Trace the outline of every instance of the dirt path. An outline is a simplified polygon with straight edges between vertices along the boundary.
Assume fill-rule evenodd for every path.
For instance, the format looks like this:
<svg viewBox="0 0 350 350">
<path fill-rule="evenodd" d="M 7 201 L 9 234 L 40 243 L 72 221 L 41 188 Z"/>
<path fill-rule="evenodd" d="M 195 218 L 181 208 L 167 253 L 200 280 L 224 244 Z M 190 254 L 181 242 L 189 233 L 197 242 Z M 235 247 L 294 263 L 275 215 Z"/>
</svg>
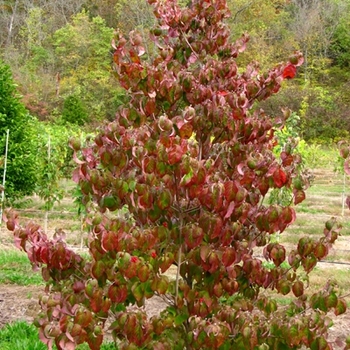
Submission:
<svg viewBox="0 0 350 350">
<path fill-rule="evenodd" d="M 34 317 L 39 311 L 38 299 L 40 294 L 43 294 L 43 286 L 40 287 L 36 286 L 27 286 L 5 285 L 0 285 L 0 328 L 4 326 L 5 324 L 19 320 L 23 320 L 28 322 L 32 322 Z"/>
</svg>

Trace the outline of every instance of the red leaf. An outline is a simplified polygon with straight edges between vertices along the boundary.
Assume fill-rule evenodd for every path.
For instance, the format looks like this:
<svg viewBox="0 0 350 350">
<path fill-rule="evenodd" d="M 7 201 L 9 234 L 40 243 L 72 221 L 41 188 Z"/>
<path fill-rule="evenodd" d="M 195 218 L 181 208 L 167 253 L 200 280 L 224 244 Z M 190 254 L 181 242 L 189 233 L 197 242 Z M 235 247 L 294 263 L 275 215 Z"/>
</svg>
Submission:
<svg viewBox="0 0 350 350">
<path fill-rule="evenodd" d="M 200 256 L 203 262 L 206 262 L 207 259 L 211 250 L 211 248 L 207 245 L 202 245 L 200 248 Z"/>
<path fill-rule="evenodd" d="M 286 152 L 282 152 L 281 155 L 282 162 L 283 166 L 290 166 L 292 163 L 293 165 L 294 159 L 293 155 L 289 154 L 286 154 Z"/>
<path fill-rule="evenodd" d="M 136 276 L 137 272 L 138 263 L 134 262 L 136 263 L 131 263 L 126 270 L 123 271 L 124 276 L 130 279 Z"/>
<path fill-rule="evenodd" d="M 330 295 L 326 297 L 326 304 L 328 308 L 336 307 L 336 306 L 338 303 L 338 298 L 335 292 L 331 292 L 331 294 Z"/>
<path fill-rule="evenodd" d="M 102 292 L 98 291 L 97 293 L 96 291 L 90 301 L 90 305 L 91 309 L 94 313 L 97 313 L 101 311 L 103 305 L 102 296 Z"/>
<path fill-rule="evenodd" d="M 227 247 L 225 246 L 230 246 L 232 242 L 234 235 L 234 233 L 229 229 L 224 229 L 220 237 L 220 239 L 222 246 Z"/>
<path fill-rule="evenodd" d="M 285 185 L 287 181 L 287 176 L 285 172 L 281 169 L 277 169 L 273 174 L 274 184 L 275 182 L 276 187 L 280 188 L 284 186 L 282 185 Z"/>
<path fill-rule="evenodd" d="M 45 334 L 42 328 L 40 328 L 39 331 L 39 338 L 43 343 L 47 345 L 48 349 L 52 349 L 52 346 L 54 339 L 48 339 Z"/>
<path fill-rule="evenodd" d="M 302 260 L 302 264 L 304 268 L 304 269 L 307 273 L 311 271 L 316 265 L 317 264 L 317 260 L 315 256 L 314 255 L 310 255 L 306 257 Z"/>
<path fill-rule="evenodd" d="M 15 220 L 11 218 L 7 220 L 6 225 L 8 230 L 10 231 L 14 231 L 15 229 L 16 223 L 15 225 Z"/>
<path fill-rule="evenodd" d="M 45 246 L 41 247 L 39 249 L 40 258 L 38 259 L 39 261 L 44 263 L 47 264 L 49 260 L 49 251 L 47 247 Z"/>
<path fill-rule="evenodd" d="M 210 238 L 213 239 L 214 239 L 219 236 L 222 230 L 223 224 L 223 223 L 220 217 L 216 217 L 218 218 L 212 220 L 212 224 L 210 232 Z"/>
<path fill-rule="evenodd" d="M 146 209 L 151 209 L 153 205 L 153 197 L 151 193 L 150 192 L 146 192 L 146 193 L 138 198 L 138 204 L 141 208 Z"/>
<path fill-rule="evenodd" d="M 79 293 L 83 290 L 85 289 L 85 284 L 81 281 L 75 281 L 73 285 L 73 289 L 74 293 Z"/>
<path fill-rule="evenodd" d="M 171 148 L 168 153 L 168 161 L 170 165 L 173 165 L 180 162 L 182 158 L 182 156 L 184 152 L 181 147 L 180 145 L 175 145 L 175 147 Z"/>
<path fill-rule="evenodd" d="M 219 298 L 220 297 L 222 296 L 223 292 L 223 288 L 221 283 L 220 282 L 216 284 L 215 284 L 213 288 L 214 295 Z"/>
<path fill-rule="evenodd" d="M 285 259 L 285 248 L 281 245 L 277 244 L 271 249 L 270 256 L 277 267 L 281 265 L 281 264 Z"/>
<path fill-rule="evenodd" d="M 269 189 L 269 184 L 268 179 L 265 178 L 261 180 L 258 186 L 260 193 L 264 196 L 265 196 Z"/>
<path fill-rule="evenodd" d="M 295 77 L 296 73 L 296 68 L 293 64 L 289 64 L 284 68 L 283 73 L 282 75 L 284 79 L 291 79 Z"/>
<path fill-rule="evenodd" d="M 267 221 L 270 223 L 274 223 L 278 221 L 281 210 L 280 207 L 275 207 L 271 206 L 267 211 Z M 265 220 L 265 217 L 264 218 Z"/>
<path fill-rule="evenodd" d="M 226 219 L 230 218 L 230 217 L 232 214 L 234 210 L 235 206 L 235 202 L 232 201 L 229 205 L 229 207 L 228 207 L 226 215 L 225 215 L 224 219 Z"/>
<path fill-rule="evenodd" d="M 293 269 L 295 269 L 299 267 L 301 259 L 300 254 L 299 256 L 295 250 L 293 250 L 289 253 L 288 260 L 289 265 L 293 267 Z"/>
<path fill-rule="evenodd" d="M 149 174 L 154 173 L 154 172 L 156 168 L 156 161 L 154 157 L 146 157 L 142 163 L 143 163 L 143 170 L 144 172 Z"/>
<path fill-rule="evenodd" d="M 305 200 L 306 196 L 305 197 L 305 192 L 302 190 L 298 190 L 294 191 L 294 204 L 296 205 L 300 203 Z"/>
<path fill-rule="evenodd" d="M 245 169 L 246 164 L 244 163 L 240 163 L 237 167 L 237 171 L 240 175 L 244 176 L 245 172 L 244 167 Z"/>
<path fill-rule="evenodd" d="M 319 260 L 324 258 L 328 253 L 328 248 L 325 244 L 319 243 L 318 242 L 314 249 L 314 253 L 315 255 Z"/>
<path fill-rule="evenodd" d="M 81 165 L 85 163 L 85 161 L 81 161 L 77 156 L 77 154 L 75 150 L 73 154 L 73 159 L 77 164 Z"/>
<path fill-rule="evenodd" d="M 292 289 L 292 290 L 295 296 L 298 297 L 302 295 L 303 295 L 304 291 L 304 286 L 303 282 L 299 281 L 297 281 L 293 284 Z"/>
<path fill-rule="evenodd" d="M 165 273 L 173 263 L 174 261 L 174 254 L 171 252 L 167 252 L 160 260 L 160 266 L 159 266 L 162 273 Z"/>
<path fill-rule="evenodd" d="M 231 181 L 227 181 L 229 182 L 225 182 L 224 187 L 224 195 L 226 199 L 228 202 L 232 202 L 235 198 L 236 194 L 238 190 L 238 188 L 235 182 Z"/>
<path fill-rule="evenodd" d="M 116 234 L 110 231 L 108 231 L 103 233 L 101 245 L 104 250 L 108 252 L 108 251 L 112 251 L 115 250 L 118 245 L 118 238 Z"/>
<path fill-rule="evenodd" d="M 212 252 L 211 252 L 208 258 L 208 264 L 210 265 L 209 272 L 212 273 L 218 270 L 218 269 L 220 265 L 220 260 L 217 253 L 214 251 Z"/>
<path fill-rule="evenodd" d="M 101 334 L 97 335 L 91 334 L 88 339 L 88 343 L 91 350 L 99 350 L 103 341 L 103 335 Z M 66 349 L 65 347 L 64 349 Z"/>
<path fill-rule="evenodd" d="M 287 224 L 290 224 L 294 222 L 296 218 L 296 214 L 294 209 L 290 207 L 286 207 L 284 208 L 283 208 L 281 216 L 282 220 Z"/>
<path fill-rule="evenodd" d="M 88 310 L 85 309 L 77 311 L 77 312 L 74 319 L 74 323 L 81 325 L 84 328 L 88 326 L 92 321 L 92 313 Z"/>
<path fill-rule="evenodd" d="M 121 303 L 125 301 L 127 297 L 128 291 L 126 285 L 118 285 L 115 283 L 110 286 L 108 291 L 108 295 L 112 302 L 119 303 Z"/>
<path fill-rule="evenodd" d="M 236 252 L 234 248 L 230 247 L 226 248 L 222 256 L 222 262 L 225 267 L 232 265 L 236 258 Z"/>
<path fill-rule="evenodd" d="M 149 116 L 153 114 L 154 112 L 155 114 L 156 108 L 156 104 L 154 98 L 149 98 L 151 99 L 148 99 L 144 109 L 145 109 L 146 115 Z"/>
<path fill-rule="evenodd" d="M 193 132 L 193 128 L 191 124 L 189 123 L 184 123 L 179 129 L 180 137 L 184 139 L 187 139 L 191 137 Z"/>
<path fill-rule="evenodd" d="M 200 245 L 203 239 L 204 235 L 204 233 L 201 227 L 197 226 L 192 226 L 190 227 L 185 227 L 182 232 L 184 237 L 185 242 L 190 249 L 192 249 Z"/>
<path fill-rule="evenodd" d="M 140 58 L 139 57 L 137 52 L 133 50 L 131 50 L 129 51 L 129 55 L 130 57 L 132 62 L 138 64 L 142 63 L 141 62 Z"/>
</svg>

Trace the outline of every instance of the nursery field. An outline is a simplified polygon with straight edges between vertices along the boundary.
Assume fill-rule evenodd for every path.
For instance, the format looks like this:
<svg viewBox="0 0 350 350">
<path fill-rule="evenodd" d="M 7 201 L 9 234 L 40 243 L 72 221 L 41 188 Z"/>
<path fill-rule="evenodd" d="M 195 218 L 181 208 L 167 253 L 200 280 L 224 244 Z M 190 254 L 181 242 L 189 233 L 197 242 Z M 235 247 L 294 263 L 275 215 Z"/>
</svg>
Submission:
<svg viewBox="0 0 350 350">
<path fill-rule="evenodd" d="M 312 171 L 314 179 L 311 186 L 308 190 L 306 200 L 297 206 L 297 221 L 278 237 L 271 238 L 280 241 L 288 250 L 295 246 L 301 236 L 309 236 L 314 237 L 323 235 L 324 223 L 332 217 L 336 217 L 343 226 L 342 234 L 338 239 L 325 260 L 321 261 L 310 275 L 310 293 L 320 289 L 331 279 L 336 279 L 340 291 L 350 305 L 350 209 L 343 206 L 343 200 L 350 191 L 350 181 L 341 174 L 325 168 L 319 168 Z M 17 349 L 14 343 L 6 343 L 6 337 L 9 327 L 19 327 L 23 330 L 25 323 L 13 323 L 20 321 L 31 322 L 39 309 L 37 301 L 39 295 L 43 293 L 44 286 L 39 273 L 32 271 L 29 262 L 24 254 L 14 249 L 11 236 L 3 223 L 0 233 L 0 348 L 5 350 L 7 345 L 12 350 Z M 68 244 L 74 249 L 83 251 L 85 235 L 83 226 L 76 207 L 71 198 L 70 194 L 75 186 L 69 182 L 63 184 L 66 190 L 65 197 L 60 204 L 56 204 L 53 210 L 49 213 L 47 225 L 49 235 L 53 235 L 56 229 L 65 230 Z M 18 211 L 23 222 L 33 220 L 44 227 L 45 215 L 43 208 L 43 203 L 35 197 L 18 204 Z M 344 339 L 350 332 L 350 311 L 334 319 L 334 323 L 329 331 L 330 339 L 334 340 L 339 337 Z M 159 311 L 165 306 L 161 299 L 155 297 L 147 301 L 146 310 L 150 316 Z M 282 303 L 288 303 L 288 295 L 283 297 L 275 296 Z M 19 342 L 18 349 L 30 348 Z M 111 343 L 104 348 L 111 348 Z M 334 349 L 338 349 L 334 342 Z M 42 349 L 38 346 L 33 349 Z"/>
</svg>

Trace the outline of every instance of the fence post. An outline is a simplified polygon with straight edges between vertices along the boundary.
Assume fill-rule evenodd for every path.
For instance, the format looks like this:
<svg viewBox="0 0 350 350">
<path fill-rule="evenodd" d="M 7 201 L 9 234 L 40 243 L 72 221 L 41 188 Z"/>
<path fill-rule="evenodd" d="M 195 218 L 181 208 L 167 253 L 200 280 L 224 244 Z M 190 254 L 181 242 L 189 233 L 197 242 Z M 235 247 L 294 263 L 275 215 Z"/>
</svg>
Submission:
<svg viewBox="0 0 350 350">
<path fill-rule="evenodd" d="M 47 235 L 48 233 L 48 227 L 49 213 L 49 209 L 46 204 L 45 207 L 47 208 L 45 209 L 44 226 L 44 231 Z M 51 158 L 51 137 L 49 133 L 48 138 L 48 146 L 47 153 L 48 165 L 50 164 Z"/>
<path fill-rule="evenodd" d="M 0 215 L 0 226 L 2 223 L 3 205 L 4 204 L 5 192 L 6 175 L 7 167 L 7 161 L 8 151 L 9 133 L 9 129 L 7 129 L 6 136 L 5 153 L 4 164 L 4 168 L 2 186 L 1 196 Z"/>
</svg>

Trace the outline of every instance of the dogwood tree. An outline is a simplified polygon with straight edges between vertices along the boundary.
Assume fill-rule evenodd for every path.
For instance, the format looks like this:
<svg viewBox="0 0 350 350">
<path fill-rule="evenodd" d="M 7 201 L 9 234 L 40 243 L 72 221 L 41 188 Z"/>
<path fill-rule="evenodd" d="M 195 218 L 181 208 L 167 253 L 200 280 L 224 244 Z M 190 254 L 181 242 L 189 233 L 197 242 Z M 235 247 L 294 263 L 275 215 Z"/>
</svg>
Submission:
<svg viewBox="0 0 350 350">
<path fill-rule="evenodd" d="M 7 228 L 14 230 L 16 244 L 26 251 L 33 264 L 42 268 L 48 294 L 40 299 L 42 310 L 36 321 L 42 340 L 50 347 L 54 342 L 59 349 L 73 349 L 77 343 L 88 342 L 91 349 L 100 349 L 108 319 L 112 320 L 109 327 L 120 349 L 296 349 L 305 346 L 314 349 L 331 349 L 332 345 L 326 339 L 329 322 L 326 313 L 332 310 L 337 316 L 346 310 L 346 302 L 337 295 L 335 284 L 330 283 L 318 293 L 308 294 L 305 277 L 328 252 L 340 229 L 333 218 L 327 222 L 321 239 L 301 238 L 295 248 L 290 250 L 269 238 L 274 233 L 282 233 L 296 218 L 294 206 L 303 201 L 308 183 L 300 170 L 301 158 L 289 143 L 275 156 L 273 151 L 276 145 L 274 131 L 284 125 L 290 113 L 286 110 L 277 118 L 272 118 L 259 108 L 259 102 L 278 92 L 284 80 L 293 78 L 303 60 L 300 53 L 293 54 L 289 59 L 266 72 L 260 72 L 258 62 L 252 62 L 248 67 L 237 67 L 236 57 L 244 52 L 249 37 L 244 36 L 235 43 L 230 42 L 225 20 L 229 14 L 224 0 L 193 0 L 188 7 L 181 8 L 176 1 L 148 0 L 153 6 L 158 25 L 151 31 L 151 38 L 158 49 L 156 57 L 146 57 L 141 35 L 132 31 L 127 38 L 117 32 L 113 43 L 115 74 L 130 97 L 129 102 L 117 111 L 115 120 L 102 129 L 90 145 L 82 149 L 79 142 L 70 142 L 78 165 L 73 177 L 80 185 L 87 211 L 86 222 L 90 228 L 88 246 L 90 257 L 86 258 L 67 248 L 61 235 L 49 240 L 43 231 L 33 223 L 22 229 L 13 211 L 7 214 Z M 292 203 L 286 205 L 268 204 L 265 200 L 271 189 L 290 188 L 293 194 Z M 143 308 L 145 301 L 155 295 L 161 297 L 168 306 L 150 319 Z M 280 305 L 270 291 L 291 298 L 289 305 Z M 173 265 L 176 273 L 165 274 Z"/>
</svg>

